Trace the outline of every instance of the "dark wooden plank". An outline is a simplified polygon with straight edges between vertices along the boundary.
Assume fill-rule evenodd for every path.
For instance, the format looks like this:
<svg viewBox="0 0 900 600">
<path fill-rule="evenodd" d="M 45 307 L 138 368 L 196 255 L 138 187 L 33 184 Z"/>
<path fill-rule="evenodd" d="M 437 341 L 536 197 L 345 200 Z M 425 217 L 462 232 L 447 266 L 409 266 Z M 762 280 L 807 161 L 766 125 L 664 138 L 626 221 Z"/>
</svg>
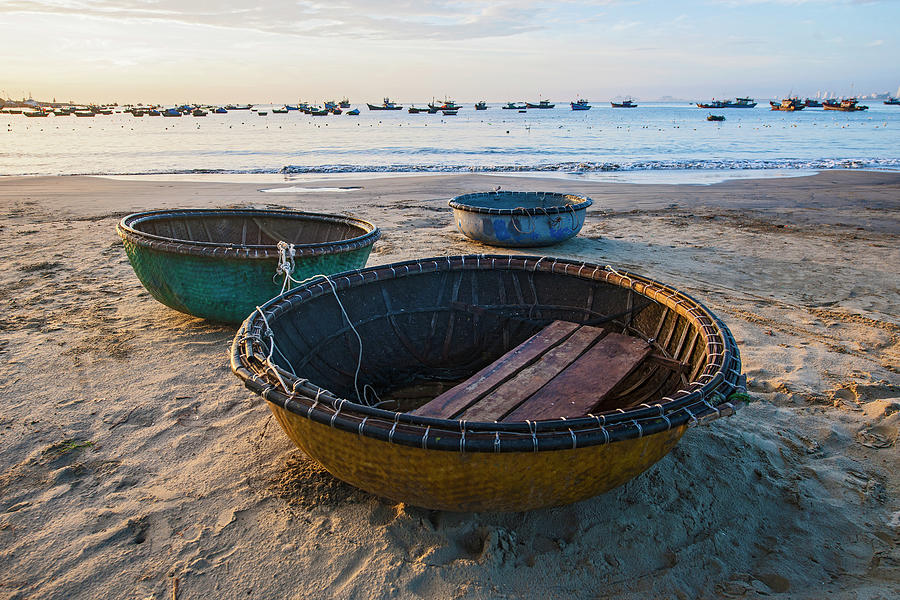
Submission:
<svg viewBox="0 0 900 600">
<path fill-rule="evenodd" d="M 615 386 L 638 366 L 650 352 L 651 348 L 644 340 L 611 332 L 567 368 L 502 419 L 504 422 L 579 417 L 587 414 L 604 399 Z"/>
<path fill-rule="evenodd" d="M 511 378 L 469 407 L 459 418 L 474 421 L 488 421 L 499 420 L 539 390 L 577 360 L 597 339 L 605 335 L 606 331 L 600 328 L 582 326 L 567 339 L 554 348 L 547 351 L 536 361 L 519 371 Z"/>
<path fill-rule="evenodd" d="M 578 328 L 578 324 L 562 321 L 555 321 L 542 330 L 489 365 L 475 374 L 467 380 L 435 398 L 430 402 L 410 413 L 415 415 L 449 419 L 463 411 L 486 394 L 522 369 L 542 356 L 548 349 L 552 348 Z"/>
</svg>

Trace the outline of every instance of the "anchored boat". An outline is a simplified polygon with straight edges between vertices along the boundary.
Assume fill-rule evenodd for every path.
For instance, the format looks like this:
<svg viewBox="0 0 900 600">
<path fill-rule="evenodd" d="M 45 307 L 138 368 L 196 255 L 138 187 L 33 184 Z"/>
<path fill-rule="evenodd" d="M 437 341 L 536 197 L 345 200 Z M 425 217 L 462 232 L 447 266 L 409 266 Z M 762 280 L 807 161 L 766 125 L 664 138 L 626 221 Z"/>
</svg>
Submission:
<svg viewBox="0 0 900 600">
<path fill-rule="evenodd" d="M 368 108 L 373 111 L 380 110 L 402 110 L 403 106 L 393 103 L 388 97 L 384 97 L 382 105 L 375 105 L 367 103 Z"/>
<path fill-rule="evenodd" d="M 839 100 L 831 100 L 824 102 L 823 107 L 824 110 L 835 110 L 849 112 L 863 111 L 868 110 L 868 106 L 858 104 L 858 100 L 854 98 Z"/>
<path fill-rule="evenodd" d="M 381 234 L 376 226 L 352 217 L 295 211 L 198 209 L 144 212 L 126 216 L 116 228 L 137 277 L 154 298 L 173 309 L 196 316 L 222 322 L 239 323 L 257 307 L 290 286 L 292 280 L 301 280 L 320 273 L 332 273 L 364 266 L 373 245 Z"/>
<path fill-rule="evenodd" d="M 665 284 L 607 266 L 547 257 L 475 255 L 433 258 L 390 264 L 311 280 L 264 305 L 244 322 L 232 345 L 231 368 L 249 389 L 263 397 L 290 439 L 335 476 L 371 493 L 425 508 L 459 511 L 520 511 L 575 502 L 609 490 L 640 474 L 668 453 L 689 427 L 732 414 L 746 397 L 738 349 L 727 327 L 701 303 Z"/>
<path fill-rule="evenodd" d="M 800 111 L 806 107 L 805 103 L 798 98 L 787 98 L 780 101 L 781 102 L 770 101 L 771 110 L 778 111 L 784 111 L 789 112 Z"/>
<path fill-rule="evenodd" d="M 471 239 L 494 246 L 509 247 L 531 247 L 546 246 L 562 242 L 578 234 L 584 223 L 587 208 L 592 205 L 592 200 L 585 196 L 547 192 L 516 192 L 499 191 L 484 193 L 473 193 L 457 196 L 450 201 L 449 205 L 453 210 L 454 220 L 459 231 Z"/>
</svg>

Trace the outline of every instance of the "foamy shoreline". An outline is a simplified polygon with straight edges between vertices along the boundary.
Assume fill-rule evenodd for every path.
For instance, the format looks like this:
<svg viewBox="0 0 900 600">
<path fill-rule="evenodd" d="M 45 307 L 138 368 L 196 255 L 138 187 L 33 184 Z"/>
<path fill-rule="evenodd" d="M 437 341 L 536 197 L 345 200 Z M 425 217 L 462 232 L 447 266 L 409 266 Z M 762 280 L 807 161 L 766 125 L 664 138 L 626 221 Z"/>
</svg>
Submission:
<svg viewBox="0 0 900 600">
<path fill-rule="evenodd" d="M 0 255 L 7 267 L 0 272 L 0 445 L 0 598 L 170 598 L 177 579 L 180 598 L 437 598 L 756 597 L 760 596 L 889 598 L 900 594 L 900 475 L 896 471 L 900 402 L 900 248 L 900 173 L 825 170 L 813 176 L 739 180 L 702 186 L 616 183 L 511 176 L 451 174 L 237 183 L 142 180 L 77 176 L 0 178 Z M 261 400 L 244 389 L 228 369 L 226 353 L 235 330 L 175 313 L 152 299 L 136 280 L 113 228 L 124 214 L 158 207 L 278 206 L 350 214 L 375 222 L 384 232 L 368 264 L 440 255 L 496 252 L 456 233 L 446 202 L 454 195 L 496 187 L 583 193 L 595 199 L 580 237 L 539 252 L 622 267 L 674 285 L 702 301 L 726 322 L 738 341 L 754 401 L 735 417 L 689 431 L 676 449 L 648 472 L 608 494 L 570 506 L 521 514 L 469 514 L 434 512 L 383 501 L 336 481 L 293 447 Z M 263 193 L 259 190 L 293 186 L 358 190 Z"/>
</svg>

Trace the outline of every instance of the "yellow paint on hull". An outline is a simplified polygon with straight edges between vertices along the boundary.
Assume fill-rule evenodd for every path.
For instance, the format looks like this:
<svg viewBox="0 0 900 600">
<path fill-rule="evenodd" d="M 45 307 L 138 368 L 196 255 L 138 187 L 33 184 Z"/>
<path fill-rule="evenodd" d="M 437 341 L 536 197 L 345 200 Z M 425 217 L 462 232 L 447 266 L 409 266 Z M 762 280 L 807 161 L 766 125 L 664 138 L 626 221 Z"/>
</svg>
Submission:
<svg viewBox="0 0 900 600">
<path fill-rule="evenodd" d="M 589 498 L 618 486 L 640 474 L 666 455 L 677 443 L 686 430 L 684 426 L 642 438 L 574 449 L 535 452 L 467 453 L 424 449 L 390 443 L 336 429 L 307 419 L 268 402 L 277 420 L 294 443 L 338 478 L 374 494 L 424 508 L 454 511 L 521 511 L 566 504 Z"/>
</svg>

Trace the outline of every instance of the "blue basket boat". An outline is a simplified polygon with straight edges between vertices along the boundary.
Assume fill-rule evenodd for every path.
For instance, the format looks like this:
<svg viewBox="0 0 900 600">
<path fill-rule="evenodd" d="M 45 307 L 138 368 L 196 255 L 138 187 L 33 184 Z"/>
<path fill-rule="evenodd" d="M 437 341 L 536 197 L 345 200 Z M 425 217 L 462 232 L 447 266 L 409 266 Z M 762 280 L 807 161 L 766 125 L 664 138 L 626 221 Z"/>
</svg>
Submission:
<svg viewBox="0 0 900 600">
<path fill-rule="evenodd" d="M 453 210 L 455 223 L 460 231 L 469 238 L 492 246 L 511 247 L 531 247 L 552 245 L 566 240 L 578 234 L 584 223 L 587 208 L 592 204 L 592 200 L 585 196 L 548 192 L 524 192 L 496 191 L 484 193 L 471 193 L 455 197 L 448 204 Z"/>
</svg>

